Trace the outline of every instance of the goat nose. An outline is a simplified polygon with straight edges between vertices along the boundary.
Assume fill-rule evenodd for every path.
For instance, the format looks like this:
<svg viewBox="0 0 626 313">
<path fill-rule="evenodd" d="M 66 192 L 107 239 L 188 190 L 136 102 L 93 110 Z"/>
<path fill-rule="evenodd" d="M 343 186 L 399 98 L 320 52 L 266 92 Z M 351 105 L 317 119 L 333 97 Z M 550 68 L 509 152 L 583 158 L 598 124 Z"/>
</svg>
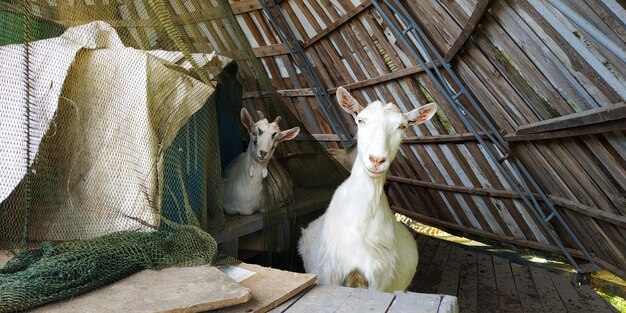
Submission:
<svg viewBox="0 0 626 313">
<path fill-rule="evenodd" d="M 259 151 L 261 157 L 265 157 L 267 154 L 267 152 L 262 150 Z"/>
<path fill-rule="evenodd" d="M 373 164 L 378 165 L 379 165 L 385 162 L 386 161 L 386 157 L 384 156 L 379 156 L 369 155 L 369 159 Z"/>
</svg>

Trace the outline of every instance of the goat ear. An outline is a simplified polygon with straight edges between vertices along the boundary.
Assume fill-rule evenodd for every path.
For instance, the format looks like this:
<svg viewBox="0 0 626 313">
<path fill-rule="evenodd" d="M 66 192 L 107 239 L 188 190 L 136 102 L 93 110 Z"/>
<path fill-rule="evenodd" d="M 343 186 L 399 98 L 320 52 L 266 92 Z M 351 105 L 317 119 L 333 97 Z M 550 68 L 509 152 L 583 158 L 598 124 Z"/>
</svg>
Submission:
<svg viewBox="0 0 626 313">
<path fill-rule="evenodd" d="M 254 122 L 252 118 L 246 108 L 242 108 L 240 114 L 241 121 L 244 126 L 250 132 L 251 129 L 254 124 Z"/>
<path fill-rule="evenodd" d="M 357 100 L 343 87 L 338 87 L 336 94 L 339 105 L 347 112 L 351 114 L 352 116 L 356 117 L 363 108 L 361 106 Z"/>
<path fill-rule="evenodd" d="M 434 103 L 429 103 L 425 105 L 415 109 L 405 114 L 407 118 L 409 126 L 421 124 L 431 119 L 435 114 L 437 110 L 437 105 Z"/>
<path fill-rule="evenodd" d="M 294 139 L 299 133 L 300 132 L 300 128 L 299 127 L 295 127 L 281 132 L 278 137 L 277 141 L 286 141 Z"/>
<path fill-rule="evenodd" d="M 256 112 L 258 116 L 258 120 L 262 120 L 265 119 L 265 116 L 263 112 L 259 110 L 256 110 Z"/>
</svg>

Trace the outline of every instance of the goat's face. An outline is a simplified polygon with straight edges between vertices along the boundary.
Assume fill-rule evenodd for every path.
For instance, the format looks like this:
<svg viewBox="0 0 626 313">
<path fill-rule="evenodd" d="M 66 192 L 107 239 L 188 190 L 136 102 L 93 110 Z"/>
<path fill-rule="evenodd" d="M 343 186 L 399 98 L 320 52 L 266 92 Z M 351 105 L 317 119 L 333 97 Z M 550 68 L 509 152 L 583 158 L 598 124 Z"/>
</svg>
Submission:
<svg viewBox="0 0 626 313">
<path fill-rule="evenodd" d="M 250 136 L 251 144 L 249 148 L 253 150 L 249 152 L 257 162 L 265 162 L 271 158 L 278 143 L 282 141 L 291 140 L 296 137 L 299 132 L 299 127 L 295 127 L 281 132 L 279 125 L 281 118 L 279 115 L 271 124 L 267 119 L 265 119 L 262 112 L 258 111 L 257 112 L 261 119 L 255 122 L 254 122 L 247 110 L 242 107 L 241 114 L 241 121 L 248 131 Z"/>
<path fill-rule="evenodd" d="M 337 91 L 337 98 L 342 108 L 353 116 L 358 125 L 358 154 L 356 162 L 361 162 L 370 177 L 376 177 L 384 175 L 395 157 L 403 138 L 406 128 L 418 124 L 424 123 L 434 116 L 437 108 L 433 102 L 403 114 L 398 107 L 391 103 L 384 104 L 379 101 L 374 101 L 365 108 L 361 107 L 357 100 L 350 95 L 344 88 L 340 87 Z"/>
</svg>

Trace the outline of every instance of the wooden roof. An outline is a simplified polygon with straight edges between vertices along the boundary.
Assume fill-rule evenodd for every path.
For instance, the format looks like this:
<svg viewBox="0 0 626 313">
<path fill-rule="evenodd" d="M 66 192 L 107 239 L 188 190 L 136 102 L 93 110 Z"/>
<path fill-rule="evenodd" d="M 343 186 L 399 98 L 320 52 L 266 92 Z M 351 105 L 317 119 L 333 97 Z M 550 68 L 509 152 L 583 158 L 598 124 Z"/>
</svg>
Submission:
<svg viewBox="0 0 626 313">
<path fill-rule="evenodd" d="M 511 155 L 522 162 L 599 265 L 626 277 L 626 157 L 625 125 L 626 109 L 624 102 L 626 64 L 597 42 L 597 34 L 587 33 L 549 4 L 540 0 L 506 1 L 464 0 L 454 1 L 427 0 L 411 5 L 403 1 L 417 23 L 428 35 L 438 51 L 473 92 L 479 104 L 511 146 Z M 559 250 L 499 172 L 472 135 L 405 47 L 393 36 L 371 1 L 328 0 L 290 1 L 279 2 L 282 10 L 328 92 L 333 94 L 338 86 L 345 86 L 364 104 L 377 99 L 396 103 L 406 110 L 424 104 L 431 98 L 439 104 L 440 112 L 433 121 L 410 131 L 388 177 L 392 184 L 390 197 L 397 211 L 426 223 L 503 241 L 555 252 Z M 329 147 L 337 147 L 337 135 L 333 134 L 301 72 L 297 70 L 287 48 L 265 17 L 257 0 L 244 0 L 231 3 L 238 21 L 275 87 L 287 105 L 317 139 Z M 566 1 L 573 10 L 609 39 L 623 46 L 626 34 L 622 17 L 625 8 L 613 1 Z M 554 226 L 561 239 L 576 257 L 583 256 L 562 227 Z M 260 95 L 251 93 L 244 96 L 245 101 L 253 101 Z M 344 122 L 353 126 L 350 116 L 343 114 Z"/>
</svg>

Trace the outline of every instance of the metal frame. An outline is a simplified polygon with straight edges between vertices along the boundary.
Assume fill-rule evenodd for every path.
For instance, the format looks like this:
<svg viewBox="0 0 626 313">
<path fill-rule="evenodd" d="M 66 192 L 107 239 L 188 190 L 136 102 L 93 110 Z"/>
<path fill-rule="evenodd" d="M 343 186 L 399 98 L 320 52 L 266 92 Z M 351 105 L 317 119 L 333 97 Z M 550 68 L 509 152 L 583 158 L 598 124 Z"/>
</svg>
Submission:
<svg viewBox="0 0 626 313">
<path fill-rule="evenodd" d="M 261 5 L 267 19 L 272 25 L 281 39 L 285 44 L 294 63 L 303 74 L 307 84 L 311 89 L 325 117 L 333 132 L 337 134 L 341 143 L 344 148 L 354 145 L 355 141 L 352 137 L 348 129 L 332 101 L 330 95 L 315 71 L 305 52 L 301 42 L 296 38 L 280 8 L 275 0 L 260 0 Z M 281 22 L 284 27 L 279 26 Z M 274 14 L 271 9 L 274 9 Z"/>
<path fill-rule="evenodd" d="M 592 266 L 596 267 L 590 254 L 556 209 L 553 203 L 542 190 L 521 162 L 510 154 L 509 144 L 498 131 L 472 96 L 475 92 L 470 93 L 451 67 L 438 52 L 401 3 L 397 0 L 372 0 L 373 4 L 400 42 L 407 47 L 431 80 L 442 93 L 460 118 L 486 152 L 514 190 L 520 195 L 523 202 L 532 214 L 539 220 L 542 227 L 577 271 L 581 273 L 581 268 L 564 246 L 558 235 L 551 226 L 550 221 L 556 220 L 574 241 Z M 464 96 L 474 110 L 478 113 L 477 117 L 470 113 L 459 99 Z M 546 215 L 533 194 L 537 193 L 548 207 L 549 214 Z M 393 16 L 403 25 L 404 29 L 400 30 L 393 20 L 383 9 L 382 4 L 386 6 Z M 434 57 L 442 66 L 449 79 L 445 77 L 437 66 L 430 67 L 426 64 L 435 64 Z M 410 34 L 420 48 L 414 47 L 411 43 Z M 489 144 L 479 135 L 479 131 L 487 136 Z M 508 167 L 504 166 L 506 161 Z"/>
</svg>

